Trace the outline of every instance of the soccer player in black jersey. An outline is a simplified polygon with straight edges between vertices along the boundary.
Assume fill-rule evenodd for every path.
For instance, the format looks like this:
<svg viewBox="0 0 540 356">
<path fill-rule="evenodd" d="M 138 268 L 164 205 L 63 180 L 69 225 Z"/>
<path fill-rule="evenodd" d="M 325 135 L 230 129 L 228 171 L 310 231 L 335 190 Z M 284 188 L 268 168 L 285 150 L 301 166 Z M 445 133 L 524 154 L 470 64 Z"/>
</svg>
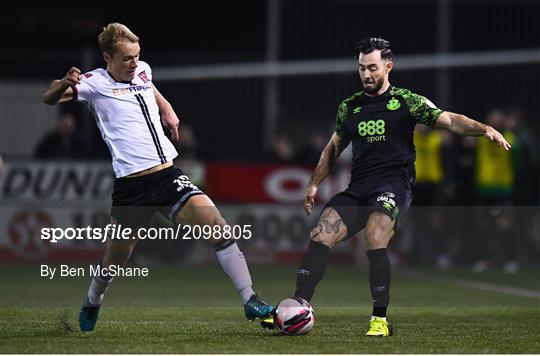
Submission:
<svg viewBox="0 0 540 356">
<path fill-rule="evenodd" d="M 461 135 L 486 137 L 508 150 L 510 146 L 500 133 L 493 128 L 473 120 L 463 115 L 441 110 L 427 99 L 406 89 L 394 87 L 389 83 L 389 75 L 393 67 L 392 54 L 389 42 L 381 38 L 366 38 L 358 43 L 356 50 L 360 77 L 364 88 L 340 103 L 338 110 L 335 131 L 323 151 L 305 192 L 304 207 L 307 214 L 311 214 L 318 187 L 335 165 L 346 146 L 352 142 L 353 164 L 350 185 L 346 190 L 334 196 L 324 208 L 317 224 L 310 234 L 310 243 L 298 269 L 295 296 L 310 300 L 325 271 L 327 255 L 332 247 L 364 228 L 368 246 L 367 256 L 370 264 L 369 281 L 373 304 L 373 311 L 367 336 L 391 336 L 391 328 L 386 319 L 386 313 L 389 302 L 390 276 L 390 265 L 387 253 L 387 245 L 399 226 L 412 201 L 412 188 L 415 183 L 415 149 L 413 143 L 413 132 L 416 124 L 423 124 L 435 128 L 445 129 Z"/>
</svg>

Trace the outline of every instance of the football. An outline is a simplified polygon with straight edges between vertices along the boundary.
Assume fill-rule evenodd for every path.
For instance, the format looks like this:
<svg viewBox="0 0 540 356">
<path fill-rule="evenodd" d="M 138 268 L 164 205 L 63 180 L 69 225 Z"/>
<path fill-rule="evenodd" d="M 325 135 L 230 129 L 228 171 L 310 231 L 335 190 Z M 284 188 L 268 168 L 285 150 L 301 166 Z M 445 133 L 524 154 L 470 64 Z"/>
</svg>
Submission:
<svg viewBox="0 0 540 356">
<path fill-rule="evenodd" d="M 315 323 L 315 317 L 313 308 L 306 300 L 296 297 L 283 299 L 277 306 L 274 316 L 274 327 L 283 335 L 303 335 L 308 333 L 313 327 Z"/>
</svg>

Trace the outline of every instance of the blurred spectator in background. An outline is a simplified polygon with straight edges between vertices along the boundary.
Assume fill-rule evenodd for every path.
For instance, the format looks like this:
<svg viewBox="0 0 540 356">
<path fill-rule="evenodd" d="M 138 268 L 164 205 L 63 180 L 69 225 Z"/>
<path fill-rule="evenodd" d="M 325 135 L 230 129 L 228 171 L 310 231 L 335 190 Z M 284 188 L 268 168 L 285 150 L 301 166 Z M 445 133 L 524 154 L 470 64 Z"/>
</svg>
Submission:
<svg viewBox="0 0 540 356">
<path fill-rule="evenodd" d="M 75 117 L 73 113 L 69 111 L 62 111 L 59 116 L 57 125 L 54 131 L 47 134 L 38 144 L 34 152 L 34 157 L 38 159 L 62 159 L 67 160 L 84 159 L 90 157 L 90 148 L 84 137 L 78 132 Z"/>
<path fill-rule="evenodd" d="M 453 159 L 452 150 L 453 137 L 451 133 L 445 131 L 433 130 L 424 125 L 417 125 L 414 134 L 414 142 L 416 150 L 416 189 L 413 204 L 418 206 L 431 205 L 443 205 L 454 193 L 453 185 L 454 186 L 452 170 Z"/>
<path fill-rule="evenodd" d="M 532 206 L 538 204 L 539 194 L 539 165 L 540 155 L 538 149 L 538 143 L 530 128 L 525 125 L 521 111 L 518 107 L 513 107 L 506 113 L 505 122 L 506 130 L 514 135 L 515 142 L 512 148 L 513 163 L 515 174 L 515 181 L 512 199 L 513 205 L 527 205 Z M 516 273 L 527 259 L 532 241 L 528 241 L 527 227 L 530 223 L 532 216 L 528 213 L 529 209 L 515 208 L 505 208 L 501 217 L 497 223 L 496 240 L 498 248 L 496 252 L 504 262 L 503 271 L 507 273 Z M 517 239 L 508 239 L 512 233 Z"/>
<path fill-rule="evenodd" d="M 529 127 L 526 126 L 519 108 L 515 107 L 509 110 L 506 116 L 505 126 L 508 131 L 514 135 L 515 139 L 515 143 L 512 148 L 513 154 L 512 153 L 515 172 L 515 188 L 513 194 L 513 200 L 515 205 L 535 205 L 538 201 L 538 181 L 540 161 L 540 154 L 537 140 Z"/>
<path fill-rule="evenodd" d="M 416 150 L 416 188 L 413 203 L 417 207 L 414 211 L 413 218 L 417 220 L 414 226 L 414 241 L 412 245 L 411 259 L 418 262 L 429 263 L 436 262 L 441 269 L 450 269 L 451 261 L 447 253 L 449 240 L 448 231 L 444 223 L 443 212 L 441 208 L 453 193 L 453 188 L 451 162 L 451 154 L 452 134 L 444 131 L 434 130 L 424 125 L 417 125 L 414 134 L 414 142 Z"/>
<path fill-rule="evenodd" d="M 521 153 L 521 143 L 515 133 L 509 129 L 506 113 L 499 108 L 495 108 L 488 113 L 486 123 L 500 131 L 505 139 L 513 146 L 511 151 L 500 150 L 488 140 L 478 140 L 476 148 L 475 183 L 477 202 L 480 208 L 476 225 L 478 229 L 475 237 L 472 241 L 470 252 L 474 257 L 475 261 L 472 267 L 473 271 L 477 273 L 483 272 L 491 266 L 507 261 L 504 268 L 510 272 L 517 271 L 515 263 L 516 248 L 508 245 L 505 238 L 514 226 L 514 221 L 511 210 L 502 205 L 511 205 L 516 181 L 516 168 L 519 164 Z M 511 241 L 514 246 L 520 243 L 516 241 Z"/>
<path fill-rule="evenodd" d="M 298 151 L 293 157 L 294 162 L 300 165 L 306 165 L 314 168 L 317 164 L 319 160 L 322 151 L 327 143 L 330 136 L 331 136 L 331 131 L 330 133 L 315 129 L 310 132 L 307 143 L 301 148 Z"/>
<path fill-rule="evenodd" d="M 292 163 L 295 153 L 294 148 L 288 136 L 285 133 L 281 132 L 274 136 L 270 149 L 265 152 L 264 157 L 264 161 L 268 163 L 276 163 L 285 164 Z"/>
<path fill-rule="evenodd" d="M 515 134 L 508 130 L 505 124 L 505 113 L 500 109 L 493 109 L 488 113 L 486 123 L 491 126 L 500 131 L 505 139 L 513 146 L 512 150 L 508 151 L 500 149 L 488 140 L 478 140 L 476 152 L 475 183 L 477 196 L 477 202 L 481 205 L 490 205 L 506 203 L 510 203 L 512 196 L 515 181 L 514 146 L 519 146 Z"/>
</svg>

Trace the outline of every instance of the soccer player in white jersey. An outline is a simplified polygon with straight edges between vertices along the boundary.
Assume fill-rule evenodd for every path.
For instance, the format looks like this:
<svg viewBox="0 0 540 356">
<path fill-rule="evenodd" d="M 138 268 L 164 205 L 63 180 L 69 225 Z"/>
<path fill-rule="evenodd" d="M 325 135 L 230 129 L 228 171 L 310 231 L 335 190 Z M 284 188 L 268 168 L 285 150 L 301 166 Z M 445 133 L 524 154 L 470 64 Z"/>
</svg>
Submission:
<svg viewBox="0 0 540 356">
<path fill-rule="evenodd" d="M 126 227 L 137 229 L 148 224 L 152 216 L 157 210 L 176 223 L 225 227 L 226 223 L 209 197 L 191 183 L 181 170 L 173 167 L 172 160 L 179 154 L 164 133 L 161 122 L 169 129 L 173 140 L 179 140 L 179 120 L 172 107 L 152 82 L 152 71 L 148 64 L 139 60 L 140 49 L 139 38 L 121 23 L 111 23 L 105 27 L 98 37 L 106 68 L 99 68 L 84 74 L 73 66 L 62 79 L 53 81 L 43 96 L 43 101 L 50 105 L 76 100 L 86 104 L 94 116 L 103 138 L 111 152 L 113 168 L 116 176 L 112 197 L 111 222 Z M 268 318 L 274 306 L 262 302 L 252 288 L 252 282 L 245 258 L 233 239 L 210 239 L 216 252 L 220 264 L 232 281 L 242 300 L 246 317 L 251 320 Z M 79 319 L 81 331 L 93 331 L 104 295 L 113 279 L 97 275 L 91 281 L 86 300 L 81 309 Z M 103 267 L 125 265 L 138 240 L 109 240 L 99 264 Z"/>
</svg>

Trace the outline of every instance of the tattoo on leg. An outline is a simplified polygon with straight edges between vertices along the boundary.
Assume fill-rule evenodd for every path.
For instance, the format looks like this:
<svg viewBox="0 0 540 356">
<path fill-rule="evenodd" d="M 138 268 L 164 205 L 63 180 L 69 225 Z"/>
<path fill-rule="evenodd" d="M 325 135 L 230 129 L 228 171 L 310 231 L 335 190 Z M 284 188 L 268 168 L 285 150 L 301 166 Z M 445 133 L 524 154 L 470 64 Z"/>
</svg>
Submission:
<svg viewBox="0 0 540 356">
<path fill-rule="evenodd" d="M 325 219 L 322 220 L 322 221 L 325 227 L 325 229 L 326 233 L 330 233 L 333 231 L 334 233 L 338 233 L 339 232 L 339 228 L 341 223 L 341 219 L 337 219 L 334 223 L 332 223 Z"/>
</svg>

